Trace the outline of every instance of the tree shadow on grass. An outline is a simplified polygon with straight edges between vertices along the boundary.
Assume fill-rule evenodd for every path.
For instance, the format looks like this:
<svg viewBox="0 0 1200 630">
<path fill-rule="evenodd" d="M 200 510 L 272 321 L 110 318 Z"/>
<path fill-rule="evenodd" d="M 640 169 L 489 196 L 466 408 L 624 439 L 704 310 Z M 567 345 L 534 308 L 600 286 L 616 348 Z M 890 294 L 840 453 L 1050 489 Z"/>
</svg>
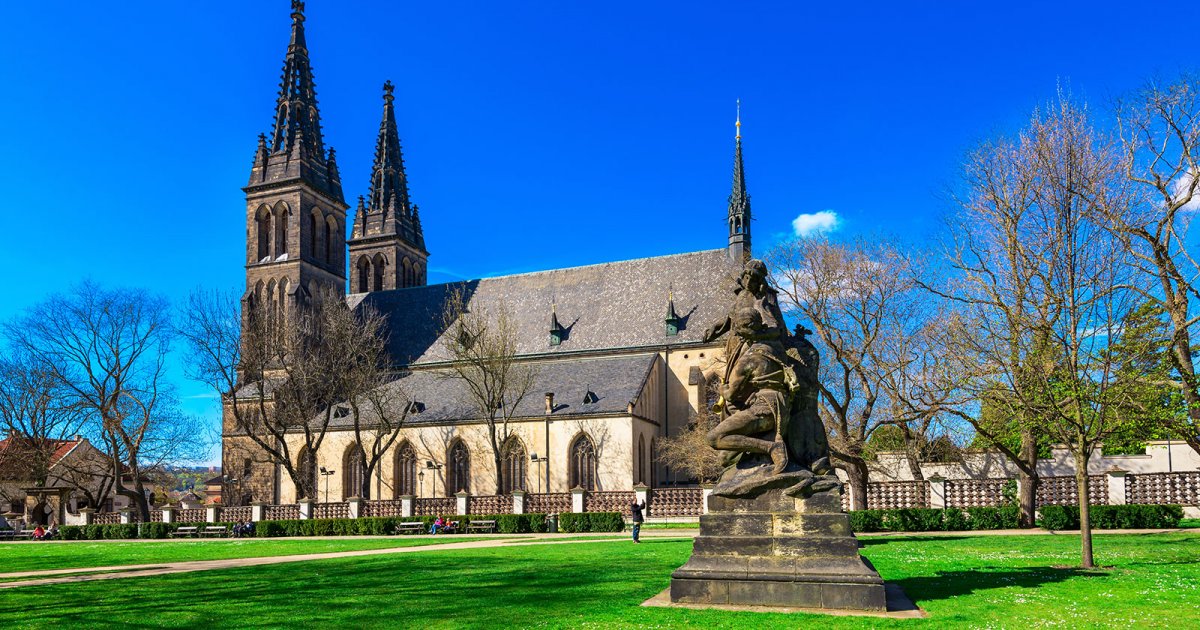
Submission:
<svg viewBox="0 0 1200 630">
<path fill-rule="evenodd" d="M 933 575 L 912 577 L 887 581 L 898 584 L 912 600 L 919 604 L 925 601 L 968 595 L 985 590 L 1012 587 L 1032 588 L 1052 583 L 1062 582 L 1078 576 L 1098 576 L 1104 573 L 1074 568 L 1029 567 L 994 570 L 981 569 L 976 570 L 940 571 Z"/>
<path fill-rule="evenodd" d="M 968 535 L 960 536 L 911 536 L 898 534 L 885 537 L 859 537 L 860 545 L 864 547 L 876 545 L 880 545 L 899 542 L 935 542 L 963 540 L 972 537 Z"/>
</svg>

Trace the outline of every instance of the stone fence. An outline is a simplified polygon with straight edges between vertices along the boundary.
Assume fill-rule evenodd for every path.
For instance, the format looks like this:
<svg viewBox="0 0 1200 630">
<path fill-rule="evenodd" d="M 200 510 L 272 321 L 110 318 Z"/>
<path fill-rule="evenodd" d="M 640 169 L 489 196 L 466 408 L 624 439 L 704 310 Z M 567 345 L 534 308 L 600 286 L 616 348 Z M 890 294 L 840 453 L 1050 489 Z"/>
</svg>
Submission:
<svg viewBox="0 0 1200 630">
<path fill-rule="evenodd" d="M 962 508 L 999 506 L 1007 503 L 1006 486 L 1011 497 L 1018 494 L 1017 480 L 1000 479 L 948 479 L 933 477 L 923 481 L 872 482 L 868 484 L 867 509 L 929 508 Z M 1122 470 L 1111 470 L 1104 474 L 1088 476 L 1088 496 L 1092 505 L 1149 504 L 1175 504 L 1187 506 L 1200 506 L 1200 472 L 1130 474 Z M 1072 476 L 1049 476 L 1038 479 L 1037 505 L 1075 505 L 1078 501 L 1076 479 Z M 854 505 L 851 493 L 846 492 L 842 499 L 844 510 L 863 509 Z"/>
</svg>

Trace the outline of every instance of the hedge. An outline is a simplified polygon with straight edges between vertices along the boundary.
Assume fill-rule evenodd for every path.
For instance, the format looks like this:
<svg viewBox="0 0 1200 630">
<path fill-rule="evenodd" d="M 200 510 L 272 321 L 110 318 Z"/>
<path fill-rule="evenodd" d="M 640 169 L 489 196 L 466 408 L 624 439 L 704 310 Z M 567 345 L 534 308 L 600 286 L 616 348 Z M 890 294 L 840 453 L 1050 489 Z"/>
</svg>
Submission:
<svg viewBox="0 0 1200 630">
<path fill-rule="evenodd" d="M 625 522 L 621 512 L 591 512 L 589 513 L 560 513 L 558 517 L 559 521 L 559 531 L 566 533 L 595 532 L 619 532 L 624 530 Z"/>
<path fill-rule="evenodd" d="M 420 533 L 426 533 L 437 517 L 431 516 L 410 517 L 367 517 L 356 519 L 265 520 L 255 523 L 255 537 L 339 536 L 356 535 L 393 535 L 398 533 L 397 525 L 407 522 L 420 522 L 424 525 Z M 460 521 L 459 533 L 464 533 L 468 524 L 473 521 L 495 520 L 498 533 L 540 533 L 546 531 L 546 515 L 542 513 L 525 514 L 493 514 L 445 516 L 445 520 Z"/>
<path fill-rule="evenodd" d="M 183 526 L 195 526 L 201 528 L 212 525 L 224 525 L 232 529 L 234 523 L 228 522 L 215 523 L 199 522 L 164 523 L 158 522 L 151 523 L 109 524 L 97 524 L 82 526 L 65 525 L 59 528 L 60 539 L 67 540 L 108 540 L 131 539 L 164 539 L 169 538 L 171 533 Z"/>
<path fill-rule="evenodd" d="M 883 510 L 862 510 L 849 512 L 852 530 L 856 532 L 900 531 L 914 532 L 927 531 L 958 531 L 1008 529 L 1019 527 L 1019 510 L 1011 505 L 1004 507 L 975 507 L 964 510 L 956 509 L 914 508 Z"/>
<path fill-rule="evenodd" d="M 1151 505 L 1131 504 L 1129 505 L 1095 505 L 1090 508 L 1091 524 L 1094 529 L 1157 529 L 1178 527 L 1183 515 L 1183 508 L 1178 505 Z M 1071 530 L 1080 528 L 1079 509 L 1075 504 L 1068 506 L 1041 506 L 1038 524 L 1043 528 L 1053 530 Z"/>
</svg>

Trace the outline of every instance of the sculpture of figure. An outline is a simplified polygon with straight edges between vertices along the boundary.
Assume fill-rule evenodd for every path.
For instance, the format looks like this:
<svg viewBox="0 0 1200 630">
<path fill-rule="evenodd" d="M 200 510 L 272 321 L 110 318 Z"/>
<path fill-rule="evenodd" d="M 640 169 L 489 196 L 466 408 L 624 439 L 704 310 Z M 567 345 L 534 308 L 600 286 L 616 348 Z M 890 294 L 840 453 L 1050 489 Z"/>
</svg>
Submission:
<svg viewBox="0 0 1200 630">
<path fill-rule="evenodd" d="M 783 316 L 778 305 L 777 291 L 767 284 L 768 273 L 765 264 L 759 260 L 751 260 L 746 263 L 739 277 L 737 286 L 734 290 L 735 298 L 729 314 L 722 320 L 711 327 L 705 334 L 704 341 L 711 341 L 732 330 L 732 315 L 743 308 L 755 308 L 760 314 L 766 331 L 775 331 L 777 335 L 786 333 Z"/>
</svg>

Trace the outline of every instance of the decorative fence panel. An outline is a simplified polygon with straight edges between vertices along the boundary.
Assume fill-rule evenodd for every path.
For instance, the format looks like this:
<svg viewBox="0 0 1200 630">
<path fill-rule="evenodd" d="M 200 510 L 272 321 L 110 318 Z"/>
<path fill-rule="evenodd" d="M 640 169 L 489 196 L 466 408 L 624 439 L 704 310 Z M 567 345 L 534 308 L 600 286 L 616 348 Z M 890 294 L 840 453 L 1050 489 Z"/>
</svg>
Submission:
<svg viewBox="0 0 1200 630">
<path fill-rule="evenodd" d="M 1161 473 L 1130 475 L 1126 476 L 1126 502 L 1134 504 L 1163 504 L 1200 505 L 1200 472 L 1179 472 L 1177 473 Z"/>
<path fill-rule="evenodd" d="M 203 508 L 193 508 L 191 509 L 181 509 L 176 512 L 176 522 L 205 522 L 207 518 L 207 510 Z"/>
<path fill-rule="evenodd" d="M 156 523 L 163 522 L 163 513 L 161 508 L 152 508 L 149 515 L 150 517 L 149 522 Z"/>
<path fill-rule="evenodd" d="M 266 520 L 298 520 L 300 517 L 299 505 L 295 504 L 289 505 L 274 505 L 266 506 L 264 516 Z"/>
<path fill-rule="evenodd" d="M 530 513 L 556 513 L 571 512 L 572 508 L 572 499 L 570 493 L 544 493 L 532 494 L 526 494 L 525 512 Z"/>
<path fill-rule="evenodd" d="M 223 522 L 243 522 L 252 520 L 252 507 L 248 506 L 231 506 L 229 507 L 223 507 L 219 510 L 218 519 Z"/>
<path fill-rule="evenodd" d="M 313 518 L 319 519 L 348 518 L 350 516 L 348 503 L 322 503 L 313 505 Z"/>
<path fill-rule="evenodd" d="M 493 495 L 489 496 L 471 496 L 468 500 L 468 514 L 505 514 L 512 513 L 513 509 L 513 499 L 511 495 Z"/>
<path fill-rule="evenodd" d="M 950 508 L 989 507 L 1000 506 L 1005 503 L 1003 490 L 1009 479 L 981 479 L 979 480 L 946 480 L 945 485 L 945 507 Z"/>
<path fill-rule="evenodd" d="M 703 490 L 699 488 L 672 488 L 654 490 L 652 494 L 652 503 L 650 511 L 651 516 L 660 517 L 697 516 L 703 515 Z"/>
<path fill-rule="evenodd" d="M 457 511 L 457 500 L 453 497 L 441 497 L 437 498 L 420 498 L 414 499 L 414 515 L 419 516 L 444 516 L 455 515 Z"/>
<path fill-rule="evenodd" d="M 92 524 L 120 524 L 120 514 L 116 512 L 108 512 L 106 513 L 97 513 L 93 515 Z"/>
<path fill-rule="evenodd" d="M 874 509 L 924 508 L 929 506 L 929 496 L 928 483 L 924 481 L 903 481 L 897 482 L 869 483 L 867 493 L 867 508 Z"/>
<path fill-rule="evenodd" d="M 402 500 L 370 500 L 363 502 L 361 515 L 365 517 L 391 517 L 402 516 Z"/>
<path fill-rule="evenodd" d="M 632 491 L 599 491 L 595 492 L 587 492 L 584 497 L 584 512 L 619 512 L 626 516 L 631 516 L 631 505 L 637 495 Z"/>
<path fill-rule="evenodd" d="M 1074 505 L 1078 504 L 1077 483 L 1074 476 L 1057 476 L 1055 477 L 1043 477 L 1039 479 L 1037 495 L 1037 505 Z M 1095 505 L 1108 505 L 1108 486 L 1107 475 L 1095 475 L 1088 478 L 1088 493 L 1090 504 Z"/>
</svg>

